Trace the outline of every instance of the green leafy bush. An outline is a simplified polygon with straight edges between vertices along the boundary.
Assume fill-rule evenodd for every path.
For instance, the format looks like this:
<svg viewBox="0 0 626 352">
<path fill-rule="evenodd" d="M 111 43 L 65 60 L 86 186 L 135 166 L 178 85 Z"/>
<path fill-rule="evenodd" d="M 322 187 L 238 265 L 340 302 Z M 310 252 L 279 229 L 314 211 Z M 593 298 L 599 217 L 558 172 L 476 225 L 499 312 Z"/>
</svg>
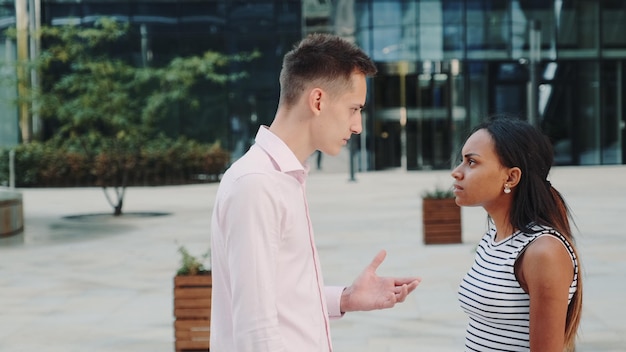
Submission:
<svg viewBox="0 0 626 352">
<path fill-rule="evenodd" d="M 205 275 L 211 273 L 210 269 L 206 267 L 204 263 L 210 255 L 210 251 L 208 251 L 199 258 L 194 256 L 189 253 L 187 249 L 183 246 L 179 246 L 178 250 L 182 257 L 181 260 L 181 265 L 177 271 L 177 275 Z"/>
<path fill-rule="evenodd" d="M 220 174 L 224 172 L 230 160 L 228 151 L 222 149 L 220 143 L 207 144 L 194 141 L 182 137 L 175 140 L 161 136 L 143 144 L 138 141 L 118 141 L 107 139 L 87 142 L 93 144 L 91 148 L 86 149 L 75 146 L 79 141 L 70 139 L 59 147 L 58 141 L 36 142 L 15 146 L 15 165 L 16 187 L 80 187 L 97 186 L 106 187 L 129 186 L 150 186 L 201 183 L 218 181 Z M 9 149 L 0 149 L 0 182 L 9 179 Z"/>
<path fill-rule="evenodd" d="M 446 188 L 446 189 L 438 187 L 436 187 L 432 190 L 426 191 L 422 194 L 422 198 L 427 199 L 438 199 L 455 198 L 454 191 L 450 188 Z"/>
</svg>

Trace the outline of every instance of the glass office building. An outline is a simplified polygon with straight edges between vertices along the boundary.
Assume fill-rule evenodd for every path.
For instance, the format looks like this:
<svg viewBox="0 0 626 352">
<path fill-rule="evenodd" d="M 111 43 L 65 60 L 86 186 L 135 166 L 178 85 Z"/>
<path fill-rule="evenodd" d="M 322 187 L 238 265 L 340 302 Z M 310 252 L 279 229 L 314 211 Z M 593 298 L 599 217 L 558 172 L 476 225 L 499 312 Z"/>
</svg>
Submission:
<svg viewBox="0 0 626 352">
<path fill-rule="evenodd" d="M 6 22 L 5 28 L 16 26 L 15 3 L 21 1 L 28 5 L 31 18 L 38 17 L 42 26 L 80 25 L 93 26 L 98 17 L 110 17 L 122 22 L 130 23 L 130 39 L 118 47 L 115 55 L 129 59 L 136 65 L 161 66 L 176 57 L 202 54 L 207 51 L 233 54 L 260 51 L 261 57 L 251 62 L 234 64 L 228 69 L 232 72 L 247 71 L 250 78 L 221 87 L 207 86 L 204 92 L 196 92 L 202 99 L 203 106 L 195 111 L 183 105 L 160 127 L 170 135 L 183 135 L 205 142 L 221 141 L 222 145 L 232 150 L 235 158 L 247 148 L 253 139 L 259 124 L 270 124 L 276 109 L 279 90 L 278 76 L 281 66 L 282 57 L 302 36 L 302 5 L 300 1 L 259 0 L 255 1 L 195 0 L 160 0 L 156 1 L 132 0 L 0 0 L 0 6 L 6 10 L 5 18 L 0 18 L 0 27 Z M 33 120 L 33 133 L 44 139 L 55 133 L 53 125 L 43 120 L 37 130 L 37 122 Z M 0 136 L 2 141 L 22 139 L 13 123 L 12 131 Z M 7 39 L 3 48 L 7 48 L 9 57 L 16 57 L 16 44 Z M 0 124 L 5 124 L 4 120 L 17 121 L 15 111 L 12 116 L 0 119 Z M 39 10 L 32 3 L 40 3 Z M 32 15 L 32 11 L 38 11 L 38 16 Z"/>
<path fill-rule="evenodd" d="M 492 114 L 506 114 L 520 116 L 541 127 L 552 140 L 557 165 L 626 164 L 626 109 L 623 103 L 626 68 L 626 0 L 307 0 L 303 1 L 271 0 L 244 1 L 210 0 L 161 0 L 157 1 L 127 0 L 41 0 L 41 24 L 56 25 L 71 23 L 90 24 L 99 16 L 111 16 L 133 24 L 137 44 L 129 49 L 138 62 L 164 63 L 173 57 L 213 50 L 231 54 L 258 49 L 263 57 L 245 66 L 252 79 L 227 86 L 226 97 L 219 105 L 208 105 L 201 116 L 173 116 L 167 128 L 206 141 L 220 139 L 231 149 L 235 158 L 245 150 L 259 125 L 271 123 L 278 99 L 278 76 L 282 57 L 299 38 L 310 32 L 333 32 L 353 40 L 369 54 L 379 67 L 379 74 L 371 80 L 367 107 L 364 113 L 364 132 L 353 140 L 361 170 L 402 167 L 411 170 L 449 168 L 457 159 L 458 150 L 470 129 Z M 15 26 L 13 2 L 1 2 L 0 27 Z M 2 50 L 8 53 L 14 45 L 6 41 Z M 0 130 L 1 138 L 9 134 L 3 126 Z M 9 126 L 3 115 L 0 124 Z"/>
<path fill-rule="evenodd" d="M 562 165 L 626 164 L 624 89 L 626 60 L 626 1 L 612 0 L 492 0 L 386 0 L 356 0 L 355 5 L 357 40 L 380 66 L 382 72 L 374 79 L 372 107 L 367 122 L 369 136 L 366 140 L 373 151 L 370 162 L 377 169 L 405 164 L 410 169 L 447 168 L 456 158 L 456 154 L 468 131 L 486 117 L 496 114 L 510 114 L 523 117 L 542 127 L 553 141 L 556 163 Z"/>
<path fill-rule="evenodd" d="M 17 92 L 16 87 L 10 84 L 14 80 L 15 74 L 12 63 L 15 61 L 16 51 L 14 42 L 6 37 L 5 33 L 7 29 L 15 27 L 15 7 L 13 2 L 4 1 L 0 3 L 0 147 L 7 147 L 17 144 L 19 139 L 18 111 L 14 102 L 17 97 Z"/>
</svg>

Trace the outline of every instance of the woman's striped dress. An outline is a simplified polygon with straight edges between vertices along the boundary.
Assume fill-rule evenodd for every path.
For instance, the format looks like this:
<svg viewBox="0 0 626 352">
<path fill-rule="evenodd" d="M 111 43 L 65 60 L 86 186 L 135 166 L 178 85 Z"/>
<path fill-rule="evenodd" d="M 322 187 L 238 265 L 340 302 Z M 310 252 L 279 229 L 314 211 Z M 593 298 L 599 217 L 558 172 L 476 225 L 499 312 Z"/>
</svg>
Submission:
<svg viewBox="0 0 626 352">
<path fill-rule="evenodd" d="M 573 250 L 566 238 L 551 228 L 539 226 L 533 227 L 534 234 L 526 234 L 518 231 L 510 237 L 499 242 L 495 242 L 496 230 L 494 225 L 490 223 L 490 229 L 484 236 L 478 246 L 474 264 L 462 280 L 458 293 L 461 307 L 468 314 L 470 319 L 466 332 L 466 351 L 529 351 L 529 296 L 521 287 L 515 276 L 514 265 L 517 258 L 533 240 L 543 235 L 551 235 L 561 240 L 571 256 L 574 268 L 574 274 L 569 292 L 569 303 L 577 287 L 578 273 L 578 263 Z"/>
</svg>

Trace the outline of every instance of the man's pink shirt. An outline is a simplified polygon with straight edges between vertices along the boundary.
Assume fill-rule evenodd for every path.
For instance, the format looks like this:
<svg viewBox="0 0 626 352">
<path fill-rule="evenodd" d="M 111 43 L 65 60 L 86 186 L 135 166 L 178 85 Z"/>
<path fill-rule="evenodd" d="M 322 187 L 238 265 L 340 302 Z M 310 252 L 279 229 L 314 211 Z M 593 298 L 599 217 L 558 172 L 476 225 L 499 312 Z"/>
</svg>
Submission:
<svg viewBox="0 0 626 352">
<path fill-rule="evenodd" d="M 308 166 L 303 166 L 284 142 L 262 125 L 257 134 L 255 143 L 245 155 L 234 163 L 223 176 L 217 194 L 211 225 L 212 236 L 211 241 L 213 284 L 211 326 L 211 351 L 220 352 L 311 351 L 332 351 L 329 319 L 340 317 L 340 300 L 343 287 L 324 287 L 305 191 Z"/>
</svg>

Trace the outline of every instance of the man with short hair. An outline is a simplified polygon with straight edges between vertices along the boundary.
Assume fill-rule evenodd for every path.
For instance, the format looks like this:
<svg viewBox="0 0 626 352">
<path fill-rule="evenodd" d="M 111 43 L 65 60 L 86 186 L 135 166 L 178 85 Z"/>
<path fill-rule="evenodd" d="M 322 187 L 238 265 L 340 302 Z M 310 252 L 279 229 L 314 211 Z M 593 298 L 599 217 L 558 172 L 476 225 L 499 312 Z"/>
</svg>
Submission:
<svg viewBox="0 0 626 352">
<path fill-rule="evenodd" d="M 306 37 L 285 56 L 280 77 L 281 92 L 277 111 L 271 126 L 261 126 L 251 149 L 227 170 L 219 186 L 212 221 L 212 265 L 213 279 L 211 329 L 211 350 L 217 352 L 271 351 L 332 352 L 329 319 L 341 317 L 345 312 L 389 308 L 404 300 L 420 283 L 419 277 L 395 278 L 379 277 L 375 272 L 386 256 L 385 251 L 379 252 L 372 262 L 349 287 L 325 287 L 323 280 L 306 198 L 305 185 L 308 169 L 307 159 L 317 150 L 330 155 L 337 155 L 353 134 L 359 134 L 362 130 L 361 111 L 365 103 L 367 90 L 366 77 L 376 74 L 376 66 L 357 46 L 336 36 L 317 34 Z"/>
</svg>

